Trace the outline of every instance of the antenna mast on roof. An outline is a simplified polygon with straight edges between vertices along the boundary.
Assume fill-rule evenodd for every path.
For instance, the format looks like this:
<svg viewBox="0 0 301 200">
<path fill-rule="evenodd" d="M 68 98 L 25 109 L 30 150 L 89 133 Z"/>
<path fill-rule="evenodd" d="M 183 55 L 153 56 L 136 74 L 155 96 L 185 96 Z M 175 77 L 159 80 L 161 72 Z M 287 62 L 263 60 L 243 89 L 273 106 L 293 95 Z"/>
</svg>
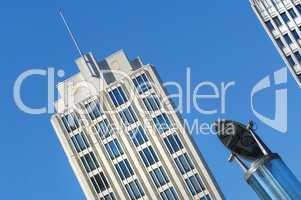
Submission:
<svg viewBox="0 0 301 200">
<path fill-rule="evenodd" d="M 59 14 L 62 19 L 62 21 L 63 21 L 66 28 L 67 29 L 70 36 L 78 51 L 81 57 L 84 58 L 85 62 L 87 62 L 85 57 L 84 56 L 82 51 L 77 40 L 74 35 L 70 28 L 70 27 L 64 16 L 63 12 L 60 8 L 59 13 Z"/>
</svg>

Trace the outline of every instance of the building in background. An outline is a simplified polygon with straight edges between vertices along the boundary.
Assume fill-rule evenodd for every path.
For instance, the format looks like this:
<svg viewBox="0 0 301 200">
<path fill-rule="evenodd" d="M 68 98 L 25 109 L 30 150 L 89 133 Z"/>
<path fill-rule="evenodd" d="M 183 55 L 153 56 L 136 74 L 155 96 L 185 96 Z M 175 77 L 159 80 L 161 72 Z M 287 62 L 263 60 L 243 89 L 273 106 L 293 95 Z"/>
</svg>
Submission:
<svg viewBox="0 0 301 200">
<path fill-rule="evenodd" d="M 301 0 L 250 0 L 251 3 L 254 10 L 269 36 L 272 40 L 295 79 L 301 88 L 301 39 L 300 41 L 301 33 Z"/>
<path fill-rule="evenodd" d="M 220 200 L 224 199 L 217 185 L 206 164 L 183 124 L 181 119 L 174 109 L 166 94 L 154 69 L 151 65 L 144 65 L 139 58 L 129 61 L 123 51 L 119 51 L 100 62 L 96 61 L 92 54 L 87 54 L 79 58 L 76 62 L 81 72 L 58 85 L 60 99 L 55 103 L 57 112 L 51 119 L 54 128 L 79 182 L 88 200 L 102 199 L 107 200 L 119 199 L 178 200 Z"/>
</svg>

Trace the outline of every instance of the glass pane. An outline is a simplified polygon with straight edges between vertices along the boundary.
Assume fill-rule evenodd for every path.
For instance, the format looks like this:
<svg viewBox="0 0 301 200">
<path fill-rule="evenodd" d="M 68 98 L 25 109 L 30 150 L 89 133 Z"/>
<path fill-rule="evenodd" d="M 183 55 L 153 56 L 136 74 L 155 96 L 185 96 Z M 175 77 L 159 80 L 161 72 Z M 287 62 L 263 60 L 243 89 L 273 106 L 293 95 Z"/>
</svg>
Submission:
<svg viewBox="0 0 301 200">
<path fill-rule="evenodd" d="M 184 174 L 188 172 L 193 170 L 194 168 L 194 167 L 190 159 L 186 153 L 183 154 L 179 156 L 180 157 L 175 158 L 175 161 L 177 166 L 183 175 Z"/>
<path fill-rule="evenodd" d="M 81 134 L 76 134 L 75 136 L 71 137 L 71 140 L 74 146 L 78 153 L 79 152 L 80 152 L 88 148 L 89 146 L 89 145 L 85 136 L 83 133 L 79 133 Z"/>
<path fill-rule="evenodd" d="M 112 130 L 107 119 L 102 120 L 104 121 L 99 122 L 97 126 L 95 126 L 96 129 L 102 139 L 109 137 L 112 133 Z"/>
<path fill-rule="evenodd" d="M 145 74 L 143 74 L 133 79 L 134 84 L 137 89 L 139 93 L 140 94 L 145 92 L 149 90 L 150 88 L 151 90 L 151 86 L 147 77 Z"/>
<path fill-rule="evenodd" d="M 159 132 L 161 133 L 165 132 L 171 128 L 172 128 L 171 122 L 170 121 L 165 113 L 162 114 L 154 118 L 153 120 Z"/>
<path fill-rule="evenodd" d="M 164 185 L 169 182 L 169 180 L 163 168 L 161 167 L 158 168 L 150 172 L 152 178 L 154 182 L 157 187 L 160 187 Z"/>
<path fill-rule="evenodd" d="M 96 175 L 93 177 L 91 177 L 91 180 L 94 187 L 97 192 L 98 193 L 99 193 L 109 188 L 109 184 L 108 184 L 107 180 L 102 172 L 101 173 Z"/>
<path fill-rule="evenodd" d="M 126 126 L 130 125 L 136 122 L 137 122 L 137 118 L 131 106 L 127 108 L 120 112 L 119 114 L 123 122 Z"/>
<path fill-rule="evenodd" d="M 126 185 L 127 192 L 128 192 L 132 200 L 135 200 L 140 198 L 144 196 L 144 193 L 138 181 L 136 180 L 133 181 Z"/>
<path fill-rule="evenodd" d="M 117 168 L 118 173 L 122 180 L 123 180 L 127 178 L 128 178 L 134 174 L 134 173 L 127 159 L 125 160 L 124 160 L 116 164 L 115 165 L 116 170 Z"/>
<path fill-rule="evenodd" d="M 116 107 L 117 107 L 125 103 L 126 101 L 127 103 L 127 99 L 123 90 L 121 87 L 119 87 L 109 92 L 109 95 L 115 106 Z"/>
<path fill-rule="evenodd" d="M 109 154 L 112 160 L 113 159 L 114 159 L 118 157 L 123 154 L 123 152 L 118 141 L 115 138 L 114 140 L 106 144 L 105 145 L 106 149 Z"/>
<path fill-rule="evenodd" d="M 171 134 L 173 135 L 170 135 L 165 138 L 164 137 L 164 141 L 170 152 L 172 154 L 178 151 L 183 148 L 182 144 L 179 139 L 179 137 L 175 134 Z"/>
<path fill-rule="evenodd" d="M 88 173 L 94 170 L 99 167 L 99 165 L 93 152 L 89 153 L 85 155 L 82 157 L 81 158 L 82 163 L 83 163 L 85 168 L 87 172 Z"/>
<path fill-rule="evenodd" d="M 140 126 L 137 128 L 136 128 L 133 130 L 129 132 L 131 138 L 135 145 L 136 146 L 142 145 L 143 144 L 147 142 L 148 141 L 147 136 L 146 136 L 144 131 L 142 127 Z"/>
<path fill-rule="evenodd" d="M 158 162 L 158 159 L 152 147 L 148 147 L 139 152 L 140 155 L 143 160 L 144 164 L 148 167 L 154 164 L 154 163 Z"/>
</svg>

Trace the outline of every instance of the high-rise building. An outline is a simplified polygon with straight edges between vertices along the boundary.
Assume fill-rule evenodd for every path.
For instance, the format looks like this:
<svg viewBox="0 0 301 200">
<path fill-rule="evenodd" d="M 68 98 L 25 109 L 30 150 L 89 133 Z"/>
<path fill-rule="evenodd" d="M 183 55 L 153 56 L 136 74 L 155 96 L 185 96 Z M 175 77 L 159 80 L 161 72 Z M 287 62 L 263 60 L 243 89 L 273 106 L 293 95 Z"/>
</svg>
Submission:
<svg viewBox="0 0 301 200">
<path fill-rule="evenodd" d="M 101 199 L 105 200 L 144 199 L 153 200 L 157 199 L 170 200 L 220 200 L 224 198 L 200 153 L 194 144 L 178 113 L 174 111 L 172 103 L 168 100 L 159 78 L 152 65 L 144 65 L 138 57 L 130 62 L 122 50 L 98 62 L 90 53 L 79 58 L 76 62 L 79 68 L 80 72 L 57 86 L 60 96 L 59 100 L 55 103 L 57 113 L 53 115 L 51 121 L 76 176 L 88 200 L 96 200 Z"/>
<path fill-rule="evenodd" d="M 301 39 L 300 41 L 301 33 L 301 0 L 250 0 L 251 3 L 254 10 L 269 36 L 272 40 L 295 79 L 301 88 Z"/>
</svg>

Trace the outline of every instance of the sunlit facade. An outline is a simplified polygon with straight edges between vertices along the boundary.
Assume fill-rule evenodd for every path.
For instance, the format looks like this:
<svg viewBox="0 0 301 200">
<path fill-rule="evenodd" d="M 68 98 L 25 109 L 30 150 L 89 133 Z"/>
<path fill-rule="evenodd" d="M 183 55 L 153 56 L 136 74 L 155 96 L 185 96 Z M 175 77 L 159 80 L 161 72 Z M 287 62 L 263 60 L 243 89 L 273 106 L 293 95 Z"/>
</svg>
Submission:
<svg viewBox="0 0 301 200">
<path fill-rule="evenodd" d="M 281 56 L 290 70 L 300 87 L 301 85 L 301 23 L 301 0 L 250 0 L 252 6 L 260 21 L 264 27 L 269 36 L 278 50 Z"/>
<path fill-rule="evenodd" d="M 97 200 L 145 199 L 152 200 L 158 199 L 167 200 L 220 200 L 224 199 L 217 185 L 206 164 L 187 131 L 184 127 L 180 118 L 169 101 L 156 73 L 152 65 L 144 65 L 138 57 L 130 62 L 123 51 L 119 51 L 101 61 L 97 62 L 91 53 L 79 58 L 76 62 L 81 72 L 58 85 L 60 97 L 56 104 L 57 114 L 53 115 L 51 121 L 76 176 L 88 200 Z"/>
</svg>

